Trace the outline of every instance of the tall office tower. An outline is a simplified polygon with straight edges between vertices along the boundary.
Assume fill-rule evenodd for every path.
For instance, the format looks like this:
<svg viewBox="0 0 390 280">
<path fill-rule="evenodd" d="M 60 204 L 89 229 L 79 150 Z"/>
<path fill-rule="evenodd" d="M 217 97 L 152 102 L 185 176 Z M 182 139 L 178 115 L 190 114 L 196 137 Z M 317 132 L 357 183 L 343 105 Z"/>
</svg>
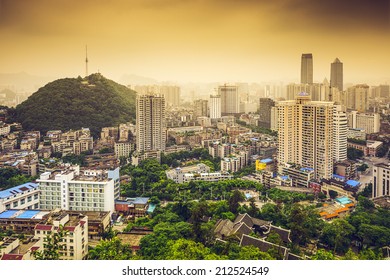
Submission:
<svg viewBox="0 0 390 280">
<path fill-rule="evenodd" d="M 381 163 L 373 166 L 373 179 L 372 198 L 373 198 L 385 196 L 389 196 L 390 194 L 390 180 L 389 176 L 390 172 L 390 164 Z"/>
<path fill-rule="evenodd" d="M 260 114 L 258 125 L 262 127 L 269 128 L 271 128 L 271 108 L 275 106 L 275 102 L 270 98 L 260 98 L 259 103 L 259 116 Z"/>
<path fill-rule="evenodd" d="M 343 106 L 339 105 L 335 105 L 334 107 L 333 126 L 334 124 L 333 144 L 334 152 L 333 150 L 334 162 L 342 161 L 347 159 L 347 146 L 348 126 L 348 122 L 347 115 Z"/>
<path fill-rule="evenodd" d="M 306 93 L 300 93 L 295 100 L 283 101 L 278 102 L 277 106 L 278 110 L 278 159 L 279 167 L 281 167 L 286 163 L 295 163 L 305 167 L 314 168 L 315 179 L 327 178 L 331 178 L 333 171 L 333 151 L 332 147 L 333 135 L 333 102 L 329 102 L 311 101 L 310 96 Z"/>
<path fill-rule="evenodd" d="M 365 84 L 361 84 L 348 88 L 347 93 L 347 108 L 350 109 L 356 110 L 360 112 L 365 112 L 368 110 L 369 106 L 368 100 L 369 90 L 369 86 Z"/>
<path fill-rule="evenodd" d="M 136 114 L 136 135 L 137 133 L 136 142 L 137 146 L 136 148 L 138 152 L 151 151 L 164 151 L 166 144 L 166 133 L 165 110 L 165 98 L 162 96 L 152 95 L 137 95 Z"/>
<path fill-rule="evenodd" d="M 278 129 L 278 112 L 277 107 L 272 107 L 271 110 L 271 125 L 270 129 L 274 131 L 277 131 Z"/>
<path fill-rule="evenodd" d="M 343 64 L 337 57 L 332 64 L 331 62 L 330 85 L 332 87 L 334 87 L 338 88 L 339 92 L 343 90 Z"/>
<path fill-rule="evenodd" d="M 372 90 L 371 95 L 372 98 L 390 98 L 390 85 L 381 85 L 373 87 L 370 89 Z"/>
<path fill-rule="evenodd" d="M 199 99 L 194 101 L 194 116 L 197 117 L 202 117 L 202 116 L 206 117 L 209 115 L 208 110 L 209 112 L 208 104 L 208 100 L 203 100 Z"/>
<path fill-rule="evenodd" d="M 210 95 L 210 100 L 209 104 L 210 108 L 210 118 L 213 119 L 217 119 L 221 118 L 221 96 L 219 95 Z"/>
<path fill-rule="evenodd" d="M 240 113 L 240 100 L 238 91 L 238 87 L 234 85 L 228 85 L 224 84 L 226 85 L 220 86 L 218 88 L 218 93 L 221 97 L 221 114 L 224 115 L 235 114 Z"/>
<path fill-rule="evenodd" d="M 311 53 L 307 54 L 302 54 L 301 61 L 301 84 L 312 84 L 313 82 L 313 57 Z"/>
</svg>

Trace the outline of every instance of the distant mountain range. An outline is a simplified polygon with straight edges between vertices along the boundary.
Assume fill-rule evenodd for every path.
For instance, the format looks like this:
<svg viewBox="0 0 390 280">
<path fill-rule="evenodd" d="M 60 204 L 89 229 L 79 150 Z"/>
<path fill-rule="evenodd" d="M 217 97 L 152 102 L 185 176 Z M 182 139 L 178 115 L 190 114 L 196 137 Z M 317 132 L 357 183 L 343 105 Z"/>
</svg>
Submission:
<svg viewBox="0 0 390 280">
<path fill-rule="evenodd" d="M 8 88 L 14 91 L 19 92 L 33 92 L 44 85 L 56 78 L 51 77 L 47 77 L 31 75 L 24 72 L 19 73 L 0 73 L 0 88 Z"/>
</svg>

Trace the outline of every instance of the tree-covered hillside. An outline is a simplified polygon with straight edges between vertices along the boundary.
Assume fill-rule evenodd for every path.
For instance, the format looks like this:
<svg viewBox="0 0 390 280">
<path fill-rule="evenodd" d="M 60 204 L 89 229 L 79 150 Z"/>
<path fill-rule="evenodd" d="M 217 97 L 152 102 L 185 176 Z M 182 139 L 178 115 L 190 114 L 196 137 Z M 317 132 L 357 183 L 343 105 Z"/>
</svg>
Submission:
<svg viewBox="0 0 390 280">
<path fill-rule="evenodd" d="M 82 127 L 89 127 L 93 135 L 97 136 L 102 127 L 117 125 L 120 123 L 124 123 L 135 119 L 135 103 L 136 93 L 126 87 L 104 77 L 100 74 L 92 74 L 84 79 L 80 78 L 67 78 L 54 81 L 46 85 L 33 94 L 25 101 L 16 107 L 16 120 L 22 124 L 25 130 L 39 130 L 42 132 L 55 129 L 65 130 L 74 129 L 78 129 Z"/>
</svg>

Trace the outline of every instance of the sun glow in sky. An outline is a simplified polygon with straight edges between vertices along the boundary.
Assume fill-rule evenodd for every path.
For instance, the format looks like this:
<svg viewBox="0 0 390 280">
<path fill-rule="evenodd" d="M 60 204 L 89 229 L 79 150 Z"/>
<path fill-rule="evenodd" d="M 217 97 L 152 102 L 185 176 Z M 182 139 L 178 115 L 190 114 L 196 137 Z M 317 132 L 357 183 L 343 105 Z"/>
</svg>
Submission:
<svg viewBox="0 0 390 280">
<path fill-rule="evenodd" d="M 230 80 L 251 82 L 270 81 L 299 81 L 301 53 L 313 53 L 314 69 L 314 81 L 321 81 L 330 76 L 330 64 L 337 56 L 344 64 L 344 81 L 353 83 L 376 82 L 390 77 L 390 44 L 389 1 L 351 0 L 272 0 L 130 0 L 106 1 L 86 0 L 81 1 L 63 0 L 0 0 L 0 73 L 12 73 L 24 71 L 31 74 L 61 77 L 74 77 L 85 74 L 85 45 L 88 45 L 89 71 L 95 72 L 99 71 L 107 77 L 118 80 L 123 74 L 135 74 L 162 80 L 205 82 Z"/>
</svg>

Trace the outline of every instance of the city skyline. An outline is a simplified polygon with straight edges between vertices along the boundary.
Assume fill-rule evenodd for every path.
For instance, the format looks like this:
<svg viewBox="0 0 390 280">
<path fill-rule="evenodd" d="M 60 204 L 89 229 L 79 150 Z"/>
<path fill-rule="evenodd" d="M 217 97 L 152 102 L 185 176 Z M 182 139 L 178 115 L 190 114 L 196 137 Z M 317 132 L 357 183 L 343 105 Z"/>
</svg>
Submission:
<svg viewBox="0 0 390 280">
<path fill-rule="evenodd" d="M 310 1 L 306 0 L 252 1 L 186 1 L 164 0 L 134 1 L 93 1 L 76 2 L 39 0 L 33 2 L 0 0 L 0 34 L 2 42 L 0 73 L 16 73 L 24 71 L 33 75 L 63 77 L 83 76 L 85 72 L 85 45 L 88 45 L 88 69 L 90 73 L 99 72 L 112 79 L 119 80 L 125 73 L 178 82 L 221 82 L 240 81 L 251 82 L 274 81 L 299 82 L 300 70 L 300 57 L 302 53 L 312 53 L 314 57 L 313 64 L 313 82 L 320 82 L 329 77 L 330 65 L 336 56 L 344 63 L 344 83 L 380 84 L 389 80 L 386 68 L 390 61 L 386 46 L 390 43 L 389 33 L 389 1 L 377 1 L 373 4 L 367 0 L 351 1 Z"/>
</svg>

